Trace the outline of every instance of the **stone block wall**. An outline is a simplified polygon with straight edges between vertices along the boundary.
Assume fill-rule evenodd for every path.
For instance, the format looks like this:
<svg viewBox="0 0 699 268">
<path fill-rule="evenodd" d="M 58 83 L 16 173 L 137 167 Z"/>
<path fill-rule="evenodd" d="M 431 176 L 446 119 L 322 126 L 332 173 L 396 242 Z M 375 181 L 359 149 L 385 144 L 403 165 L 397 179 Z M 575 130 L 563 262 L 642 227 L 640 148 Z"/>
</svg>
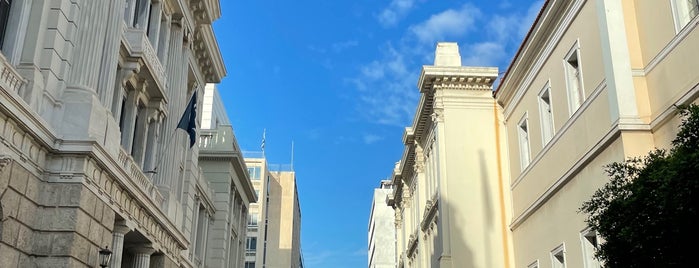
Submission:
<svg viewBox="0 0 699 268">
<path fill-rule="evenodd" d="M 2 207 L 2 233 L 0 237 L 0 262 L 3 267 L 95 267 L 98 262 L 98 250 L 106 245 L 111 245 L 115 212 L 80 183 L 51 183 L 45 182 L 14 161 L 0 171 L 0 200 Z"/>
</svg>

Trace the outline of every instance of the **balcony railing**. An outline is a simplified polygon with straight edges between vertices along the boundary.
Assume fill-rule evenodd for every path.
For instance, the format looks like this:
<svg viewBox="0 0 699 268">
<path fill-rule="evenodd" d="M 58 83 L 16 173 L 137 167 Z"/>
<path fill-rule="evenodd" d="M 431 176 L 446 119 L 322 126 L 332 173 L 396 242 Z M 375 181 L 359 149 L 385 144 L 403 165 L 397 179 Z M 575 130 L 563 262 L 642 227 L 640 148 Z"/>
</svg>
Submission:
<svg viewBox="0 0 699 268">
<path fill-rule="evenodd" d="M 25 80 L 22 77 L 14 68 L 8 60 L 0 52 L 0 87 L 6 90 L 14 92 L 22 97 L 23 92 L 22 91 L 25 84 Z"/>
<path fill-rule="evenodd" d="M 132 57 L 142 57 L 153 78 L 158 85 L 158 92 L 153 92 L 157 95 L 164 96 L 164 88 L 166 84 L 166 75 L 163 67 L 144 30 L 133 28 L 128 28 L 124 34 Z"/>
<path fill-rule="evenodd" d="M 216 129 L 206 129 L 202 130 L 199 139 L 199 146 L 200 150 L 204 151 L 232 152 L 235 152 L 238 147 L 236 142 L 237 142 L 231 126 L 229 125 L 221 125 Z"/>
<path fill-rule="evenodd" d="M 119 153 L 118 160 L 120 165 L 126 170 L 127 174 L 129 174 L 128 178 L 142 190 L 154 201 L 156 205 L 161 206 L 164 200 L 164 198 L 148 177 L 144 174 L 139 166 L 135 162 L 132 157 L 127 154 L 124 150 L 120 148 Z"/>
</svg>

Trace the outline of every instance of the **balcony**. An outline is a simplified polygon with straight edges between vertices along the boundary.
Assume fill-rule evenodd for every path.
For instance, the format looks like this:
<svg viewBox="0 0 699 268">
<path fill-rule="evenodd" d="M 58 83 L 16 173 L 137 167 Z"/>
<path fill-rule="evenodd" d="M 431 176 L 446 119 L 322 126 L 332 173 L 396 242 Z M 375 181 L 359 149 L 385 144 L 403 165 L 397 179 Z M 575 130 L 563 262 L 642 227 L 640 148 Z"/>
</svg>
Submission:
<svg viewBox="0 0 699 268">
<path fill-rule="evenodd" d="M 21 96 L 23 95 L 23 89 L 25 84 L 25 80 L 21 76 L 4 56 L 1 52 L 0 55 L 0 87 L 4 89 L 9 92 L 13 92 Z"/>
<path fill-rule="evenodd" d="M 166 75 L 163 67 L 144 30 L 133 28 L 126 28 L 124 35 L 128 52 L 130 57 L 135 58 L 140 58 L 145 64 L 150 75 L 157 86 L 155 87 L 146 87 L 150 94 L 151 98 L 165 98 L 164 89 L 166 85 Z"/>
<path fill-rule="evenodd" d="M 129 180 L 139 187 L 144 193 L 152 199 L 157 206 L 161 206 L 163 204 L 164 198 L 148 177 L 143 173 L 141 169 L 136 163 L 131 156 L 128 155 L 124 150 L 120 148 L 119 151 L 118 162 L 121 166 L 126 171 L 129 176 L 127 176 Z"/>
<path fill-rule="evenodd" d="M 221 125 L 216 129 L 202 129 L 200 134 L 199 147 L 201 151 L 205 151 L 208 153 L 227 153 L 231 154 L 236 152 L 238 147 L 236 138 L 230 125 Z"/>
</svg>

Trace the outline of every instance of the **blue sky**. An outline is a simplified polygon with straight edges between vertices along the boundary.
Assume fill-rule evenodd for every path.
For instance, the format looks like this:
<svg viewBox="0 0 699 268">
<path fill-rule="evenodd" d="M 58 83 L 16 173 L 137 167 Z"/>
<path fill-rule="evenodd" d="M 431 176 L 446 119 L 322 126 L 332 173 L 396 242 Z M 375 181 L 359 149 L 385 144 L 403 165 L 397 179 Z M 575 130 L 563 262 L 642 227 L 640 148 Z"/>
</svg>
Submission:
<svg viewBox="0 0 699 268">
<path fill-rule="evenodd" d="M 400 159 L 403 148 L 401 138 L 404 127 L 411 124 L 419 95 L 416 85 L 421 66 L 432 64 L 435 45 L 438 41 L 459 42 L 463 65 L 496 66 L 504 72 L 542 4 L 542 0 L 465 1 L 449 0 L 301 0 L 295 1 L 249 0 L 221 0 L 223 17 L 213 24 L 229 75 L 218 86 L 242 150 L 259 151 L 262 134 L 266 128 L 266 154 L 270 163 L 285 164 L 291 162 L 291 144 L 294 140 L 294 161 L 302 212 L 302 245 L 307 268 L 367 267 L 367 227 L 373 189 L 379 185 L 379 180 L 389 177 L 396 161 Z"/>
</svg>

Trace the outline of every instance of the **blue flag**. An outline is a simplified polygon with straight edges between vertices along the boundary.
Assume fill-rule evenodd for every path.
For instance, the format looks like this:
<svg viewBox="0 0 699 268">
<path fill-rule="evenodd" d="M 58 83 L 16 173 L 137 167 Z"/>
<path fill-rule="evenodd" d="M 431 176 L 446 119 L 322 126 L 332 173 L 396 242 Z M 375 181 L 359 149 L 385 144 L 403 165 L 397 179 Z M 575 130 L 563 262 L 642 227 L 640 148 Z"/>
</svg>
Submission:
<svg viewBox="0 0 699 268">
<path fill-rule="evenodd" d="M 181 118 L 176 128 L 184 129 L 189 134 L 190 144 L 190 148 L 195 144 L 196 136 L 196 117 L 197 111 L 196 113 L 197 99 L 197 92 L 195 91 Z"/>
</svg>

